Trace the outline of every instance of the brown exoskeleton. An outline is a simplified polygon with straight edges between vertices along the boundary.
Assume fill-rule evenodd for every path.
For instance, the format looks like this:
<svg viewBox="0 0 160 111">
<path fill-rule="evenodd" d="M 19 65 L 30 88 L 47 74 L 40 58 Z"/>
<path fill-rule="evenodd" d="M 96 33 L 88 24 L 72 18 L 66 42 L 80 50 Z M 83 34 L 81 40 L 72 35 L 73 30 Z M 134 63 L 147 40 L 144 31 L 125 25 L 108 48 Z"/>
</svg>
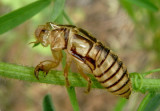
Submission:
<svg viewBox="0 0 160 111">
<path fill-rule="evenodd" d="M 79 72 L 82 76 L 84 79 L 88 81 L 88 87 L 87 91 L 89 91 L 91 86 L 91 81 L 89 77 L 83 72 L 92 73 L 101 84 L 103 86 L 110 92 L 114 94 L 128 99 L 131 93 L 131 84 L 130 80 L 129 75 L 126 68 L 116 54 L 115 54 L 109 49 L 105 47 L 87 32 L 84 30 L 71 25 L 57 25 L 53 23 L 49 22 L 45 24 L 47 25 L 41 25 L 36 29 L 35 34 L 37 41 L 33 43 L 40 43 L 45 47 L 49 45 L 50 45 L 51 51 L 53 56 L 53 60 L 46 60 L 41 62 L 36 66 L 35 71 L 34 73 L 38 80 L 39 71 L 43 71 L 47 74 L 51 69 L 57 67 L 61 61 L 62 59 L 62 50 L 66 50 L 65 51 L 67 55 L 66 62 L 64 73 L 67 87 L 69 85 L 68 76 L 68 70 L 71 64 L 72 60 L 74 60 L 75 61 Z"/>
</svg>

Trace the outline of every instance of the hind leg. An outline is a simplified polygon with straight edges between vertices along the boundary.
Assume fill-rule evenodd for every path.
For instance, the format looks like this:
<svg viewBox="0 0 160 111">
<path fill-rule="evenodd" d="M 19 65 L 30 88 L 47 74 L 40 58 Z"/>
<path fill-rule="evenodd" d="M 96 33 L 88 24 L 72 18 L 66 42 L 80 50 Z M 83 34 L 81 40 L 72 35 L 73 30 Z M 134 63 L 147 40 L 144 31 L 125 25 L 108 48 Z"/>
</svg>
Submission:
<svg viewBox="0 0 160 111">
<path fill-rule="evenodd" d="M 89 77 L 84 73 L 82 68 L 81 67 L 77 65 L 78 71 L 83 78 L 88 82 L 87 90 L 85 91 L 86 93 L 90 92 L 91 86 L 91 81 Z"/>
</svg>

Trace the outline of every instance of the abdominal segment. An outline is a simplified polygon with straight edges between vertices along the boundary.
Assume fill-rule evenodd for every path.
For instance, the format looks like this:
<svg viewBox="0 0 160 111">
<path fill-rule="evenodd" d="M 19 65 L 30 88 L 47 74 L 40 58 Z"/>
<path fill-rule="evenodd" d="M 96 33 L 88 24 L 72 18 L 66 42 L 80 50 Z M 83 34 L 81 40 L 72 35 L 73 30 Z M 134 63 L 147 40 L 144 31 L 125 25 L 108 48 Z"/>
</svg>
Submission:
<svg viewBox="0 0 160 111">
<path fill-rule="evenodd" d="M 110 92 L 116 95 L 118 95 L 122 97 L 129 98 L 130 92 L 131 94 L 131 89 L 130 87 L 131 85 L 127 70 L 123 63 L 119 58 L 118 56 L 113 53 L 110 49 L 106 48 L 100 43 L 96 42 L 92 42 L 88 40 L 86 40 L 82 38 L 78 38 L 80 36 L 77 37 L 78 39 L 79 43 L 81 43 L 81 46 L 77 43 L 74 42 L 71 48 L 72 54 L 77 60 L 77 61 L 81 62 L 81 67 L 85 70 L 85 69 L 89 70 L 86 67 L 87 65 L 90 70 L 89 72 L 92 72 L 96 78 L 101 84 L 104 87 Z M 74 44 L 78 44 L 79 45 L 74 45 Z M 83 62 L 85 65 L 82 64 Z M 84 47 L 85 46 L 87 47 Z"/>
</svg>

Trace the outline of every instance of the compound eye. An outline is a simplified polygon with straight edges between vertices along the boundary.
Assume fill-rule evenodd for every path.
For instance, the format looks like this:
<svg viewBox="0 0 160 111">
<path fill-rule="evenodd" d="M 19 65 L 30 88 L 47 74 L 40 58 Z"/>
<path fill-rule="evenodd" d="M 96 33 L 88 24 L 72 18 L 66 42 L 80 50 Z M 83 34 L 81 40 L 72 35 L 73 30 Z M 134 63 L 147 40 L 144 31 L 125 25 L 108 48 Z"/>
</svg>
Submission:
<svg viewBox="0 0 160 111">
<path fill-rule="evenodd" d="M 42 28 L 41 33 L 44 33 L 49 32 L 47 30 L 43 29 Z"/>
<path fill-rule="evenodd" d="M 35 35 L 37 38 L 47 33 L 48 31 L 45 26 L 42 25 L 38 27 L 35 32 Z"/>
<path fill-rule="evenodd" d="M 43 36 L 45 36 L 48 32 L 48 30 L 44 29 L 43 29 L 39 30 L 39 32 L 37 34 L 38 39 L 39 38 L 43 38 Z"/>
</svg>

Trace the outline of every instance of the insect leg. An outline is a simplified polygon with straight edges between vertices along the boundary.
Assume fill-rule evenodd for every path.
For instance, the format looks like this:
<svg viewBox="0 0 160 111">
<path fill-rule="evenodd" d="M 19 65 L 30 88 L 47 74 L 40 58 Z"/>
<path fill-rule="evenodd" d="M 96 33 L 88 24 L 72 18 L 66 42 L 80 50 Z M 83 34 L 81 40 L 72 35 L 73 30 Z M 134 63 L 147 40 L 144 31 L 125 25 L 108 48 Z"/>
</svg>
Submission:
<svg viewBox="0 0 160 111">
<path fill-rule="evenodd" d="M 67 88 L 69 86 L 68 73 L 70 66 L 72 62 L 72 60 L 71 55 L 70 57 L 68 53 L 66 56 L 66 64 L 64 70 L 64 75 L 66 83 Z"/>
<path fill-rule="evenodd" d="M 91 86 L 91 81 L 89 77 L 84 73 L 82 68 L 79 66 L 78 67 L 78 63 L 77 65 L 78 71 L 84 79 L 88 82 L 88 86 L 86 92 L 85 90 L 86 93 L 90 92 Z"/>
<path fill-rule="evenodd" d="M 39 79 L 38 74 L 39 76 L 39 71 L 43 71 L 45 73 L 45 77 L 51 69 L 57 67 L 59 64 L 61 60 L 62 56 L 62 55 L 61 51 L 56 51 L 58 52 L 52 52 L 53 57 L 53 61 L 50 60 L 46 60 L 39 63 L 36 67 L 34 71 L 34 75 L 35 75 L 37 79 Z"/>
</svg>

